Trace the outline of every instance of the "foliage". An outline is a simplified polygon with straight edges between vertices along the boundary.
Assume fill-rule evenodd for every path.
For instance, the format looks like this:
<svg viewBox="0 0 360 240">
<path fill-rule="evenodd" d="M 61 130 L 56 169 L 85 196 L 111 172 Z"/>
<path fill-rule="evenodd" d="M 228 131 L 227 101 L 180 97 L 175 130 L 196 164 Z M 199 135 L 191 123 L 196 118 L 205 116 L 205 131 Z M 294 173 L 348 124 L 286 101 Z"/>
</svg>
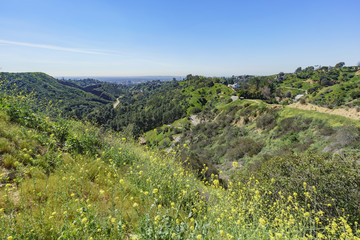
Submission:
<svg viewBox="0 0 360 240">
<path fill-rule="evenodd" d="M 270 160 L 264 167 L 270 168 L 264 173 L 273 174 L 273 182 L 259 172 L 259 180 L 245 178 L 240 181 L 228 181 L 226 188 L 221 185 L 220 172 L 208 172 L 209 168 L 205 163 L 202 170 L 195 172 L 188 168 L 186 160 L 180 161 L 181 152 L 162 153 L 154 149 L 149 150 L 138 145 L 116 132 L 102 130 L 89 124 L 64 119 L 58 123 L 37 114 L 31 108 L 25 107 L 29 100 L 1 95 L 0 108 L 0 173 L 1 177 L 0 200 L 0 237 L 7 239 L 150 239 L 158 238 L 169 239 L 278 239 L 331 238 L 358 239 L 360 232 L 353 220 L 359 218 L 358 207 L 352 199 L 358 199 L 358 164 L 350 159 L 343 159 L 343 163 L 319 156 L 306 157 L 301 156 Z M 304 186 L 304 192 L 295 196 L 292 191 L 299 191 L 298 183 Z M 288 158 L 297 164 L 288 164 Z M 244 135 L 244 131 L 239 131 L 237 135 Z M 19 108 L 22 114 L 15 114 Z M 331 188 L 327 188 L 327 183 L 331 183 Z M 199 180 L 198 175 L 206 176 Z M 345 196 L 351 201 L 345 202 Z M 308 180 L 307 186 L 302 182 Z M 333 196 L 333 201 L 327 202 Z M 343 214 L 341 208 L 346 208 Z M 237 111 L 231 113 L 236 116 Z M 237 168 L 235 162 L 232 167 Z"/>
<path fill-rule="evenodd" d="M 316 201 L 315 211 L 323 210 L 326 216 L 337 216 L 339 213 L 337 207 L 351 216 L 350 219 L 353 222 L 360 220 L 360 207 L 358 201 L 360 194 L 359 182 L 360 180 L 360 165 L 356 160 L 351 157 L 346 158 L 339 156 L 309 154 L 305 155 L 301 154 L 287 154 L 287 155 L 276 157 L 270 160 L 263 162 L 259 168 L 250 168 L 242 171 L 238 176 L 245 180 L 251 176 L 256 178 L 262 186 L 273 192 L 267 200 L 271 202 L 275 202 L 279 199 L 276 196 L 278 192 L 285 196 L 290 196 L 295 194 L 299 197 L 296 199 L 304 204 Z M 323 222 L 327 221 L 325 217 L 320 217 Z"/>
</svg>

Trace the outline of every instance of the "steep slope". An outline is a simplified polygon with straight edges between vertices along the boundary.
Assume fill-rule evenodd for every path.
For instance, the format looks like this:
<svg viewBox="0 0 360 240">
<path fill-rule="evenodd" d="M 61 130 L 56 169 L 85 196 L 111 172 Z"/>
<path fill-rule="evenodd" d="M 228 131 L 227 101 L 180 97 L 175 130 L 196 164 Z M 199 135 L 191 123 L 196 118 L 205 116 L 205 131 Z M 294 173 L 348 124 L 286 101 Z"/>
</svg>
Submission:
<svg viewBox="0 0 360 240">
<path fill-rule="evenodd" d="M 69 116 L 83 119 L 96 109 L 115 102 L 116 98 L 125 91 L 115 84 L 97 82 L 93 84 L 82 87 L 70 81 L 57 80 L 50 76 L 43 73 L 0 73 L 1 85 L 1 90 L 5 92 L 7 88 L 10 91 L 21 92 L 24 94 L 33 94 L 38 103 L 41 108 L 51 107 L 52 108 L 62 108 L 64 113 Z M 46 106 L 51 102 L 53 106 Z"/>
<path fill-rule="evenodd" d="M 184 118 L 170 125 L 165 125 L 145 134 L 144 139 L 148 146 L 154 146 L 164 149 L 177 149 L 186 144 L 188 148 L 187 152 L 195 155 L 199 158 L 224 170 L 233 171 L 232 162 L 236 161 L 242 166 L 249 164 L 261 165 L 261 163 L 271 158 L 285 153 L 314 152 L 327 152 L 360 155 L 358 147 L 360 143 L 360 122 L 358 117 L 353 115 L 349 118 L 332 114 L 344 112 L 350 114 L 349 111 L 337 109 L 322 112 L 315 109 L 306 109 L 306 105 L 293 105 L 285 106 L 270 104 L 257 100 L 237 100 L 230 103 L 220 103 L 213 109 L 209 111 L 203 111 L 191 117 Z M 194 124 L 193 118 L 197 119 L 200 123 Z"/>
</svg>

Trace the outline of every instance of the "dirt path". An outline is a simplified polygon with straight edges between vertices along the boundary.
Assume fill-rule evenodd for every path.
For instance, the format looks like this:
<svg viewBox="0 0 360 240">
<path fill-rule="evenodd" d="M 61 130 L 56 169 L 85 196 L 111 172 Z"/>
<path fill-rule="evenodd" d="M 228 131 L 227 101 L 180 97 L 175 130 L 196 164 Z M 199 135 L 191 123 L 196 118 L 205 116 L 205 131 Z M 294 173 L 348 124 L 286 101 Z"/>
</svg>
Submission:
<svg viewBox="0 0 360 240">
<path fill-rule="evenodd" d="M 360 112 L 358 112 L 355 108 L 351 108 L 345 109 L 346 108 L 334 109 L 330 109 L 322 107 L 317 106 L 312 104 L 306 103 L 308 104 L 302 104 L 298 102 L 287 106 L 287 107 L 300 109 L 303 110 L 311 110 L 319 112 L 324 113 L 342 116 L 348 118 L 356 120 L 360 120 Z"/>
<path fill-rule="evenodd" d="M 113 105 L 114 110 L 118 105 L 120 103 L 119 98 L 117 98 L 115 103 Z"/>
</svg>

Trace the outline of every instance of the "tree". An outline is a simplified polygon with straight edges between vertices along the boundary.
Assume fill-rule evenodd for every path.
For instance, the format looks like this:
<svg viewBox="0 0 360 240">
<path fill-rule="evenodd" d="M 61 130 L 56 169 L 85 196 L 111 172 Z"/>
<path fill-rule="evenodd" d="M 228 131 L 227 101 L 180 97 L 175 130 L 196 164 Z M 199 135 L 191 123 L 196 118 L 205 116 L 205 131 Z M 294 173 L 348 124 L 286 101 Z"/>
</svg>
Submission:
<svg viewBox="0 0 360 240">
<path fill-rule="evenodd" d="M 295 73 L 298 73 L 302 71 L 302 69 L 303 68 L 299 67 L 295 70 Z"/>
<path fill-rule="evenodd" d="M 336 68 L 341 68 L 346 64 L 344 62 L 340 62 L 336 64 L 335 67 Z"/>
<path fill-rule="evenodd" d="M 287 98 L 291 98 L 292 96 L 292 92 L 291 91 L 287 91 L 285 94 L 286 99 Z"/>
</svg>

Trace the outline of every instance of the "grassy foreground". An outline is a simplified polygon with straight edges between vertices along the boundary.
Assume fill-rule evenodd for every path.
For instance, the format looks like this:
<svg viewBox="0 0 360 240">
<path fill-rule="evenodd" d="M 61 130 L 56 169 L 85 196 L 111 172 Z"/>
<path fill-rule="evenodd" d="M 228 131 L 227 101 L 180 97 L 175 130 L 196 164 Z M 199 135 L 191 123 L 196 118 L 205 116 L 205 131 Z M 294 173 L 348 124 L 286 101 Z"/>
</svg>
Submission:
<svg viewBox="0 0 360 240">
<path fill-rule="evenodd" d="M 297 193 L 285 194 L 281 191 L 274 193 L 255 179 L 251 178 L 241 182 L 228 182 L 225 189 L 216 175 L 205 178 L 207 167 L 199 174 L 194 173 L 178 160 L 179 153 L 172 152 L 168 154 L 142 147 L 117 133 L 104 131 L 89 124 L 68 120 L 60 120 L 54 121 L 31 110 L 30 99 L 20 96 L 0 95 L 0 238 L 5 239 L 315 239 L 359 239 L 360 232 L 356 222 L 352 223 L 348 222 L 349 217 L 340 208 L 337 215 L 328 215 L 321 209 L 324 204 L 315 199 L 317 187 L 303 181 L 301 195 Z M 279 179 L 271 179 L 270 182 L 276 183 Z"/>
</svg>

